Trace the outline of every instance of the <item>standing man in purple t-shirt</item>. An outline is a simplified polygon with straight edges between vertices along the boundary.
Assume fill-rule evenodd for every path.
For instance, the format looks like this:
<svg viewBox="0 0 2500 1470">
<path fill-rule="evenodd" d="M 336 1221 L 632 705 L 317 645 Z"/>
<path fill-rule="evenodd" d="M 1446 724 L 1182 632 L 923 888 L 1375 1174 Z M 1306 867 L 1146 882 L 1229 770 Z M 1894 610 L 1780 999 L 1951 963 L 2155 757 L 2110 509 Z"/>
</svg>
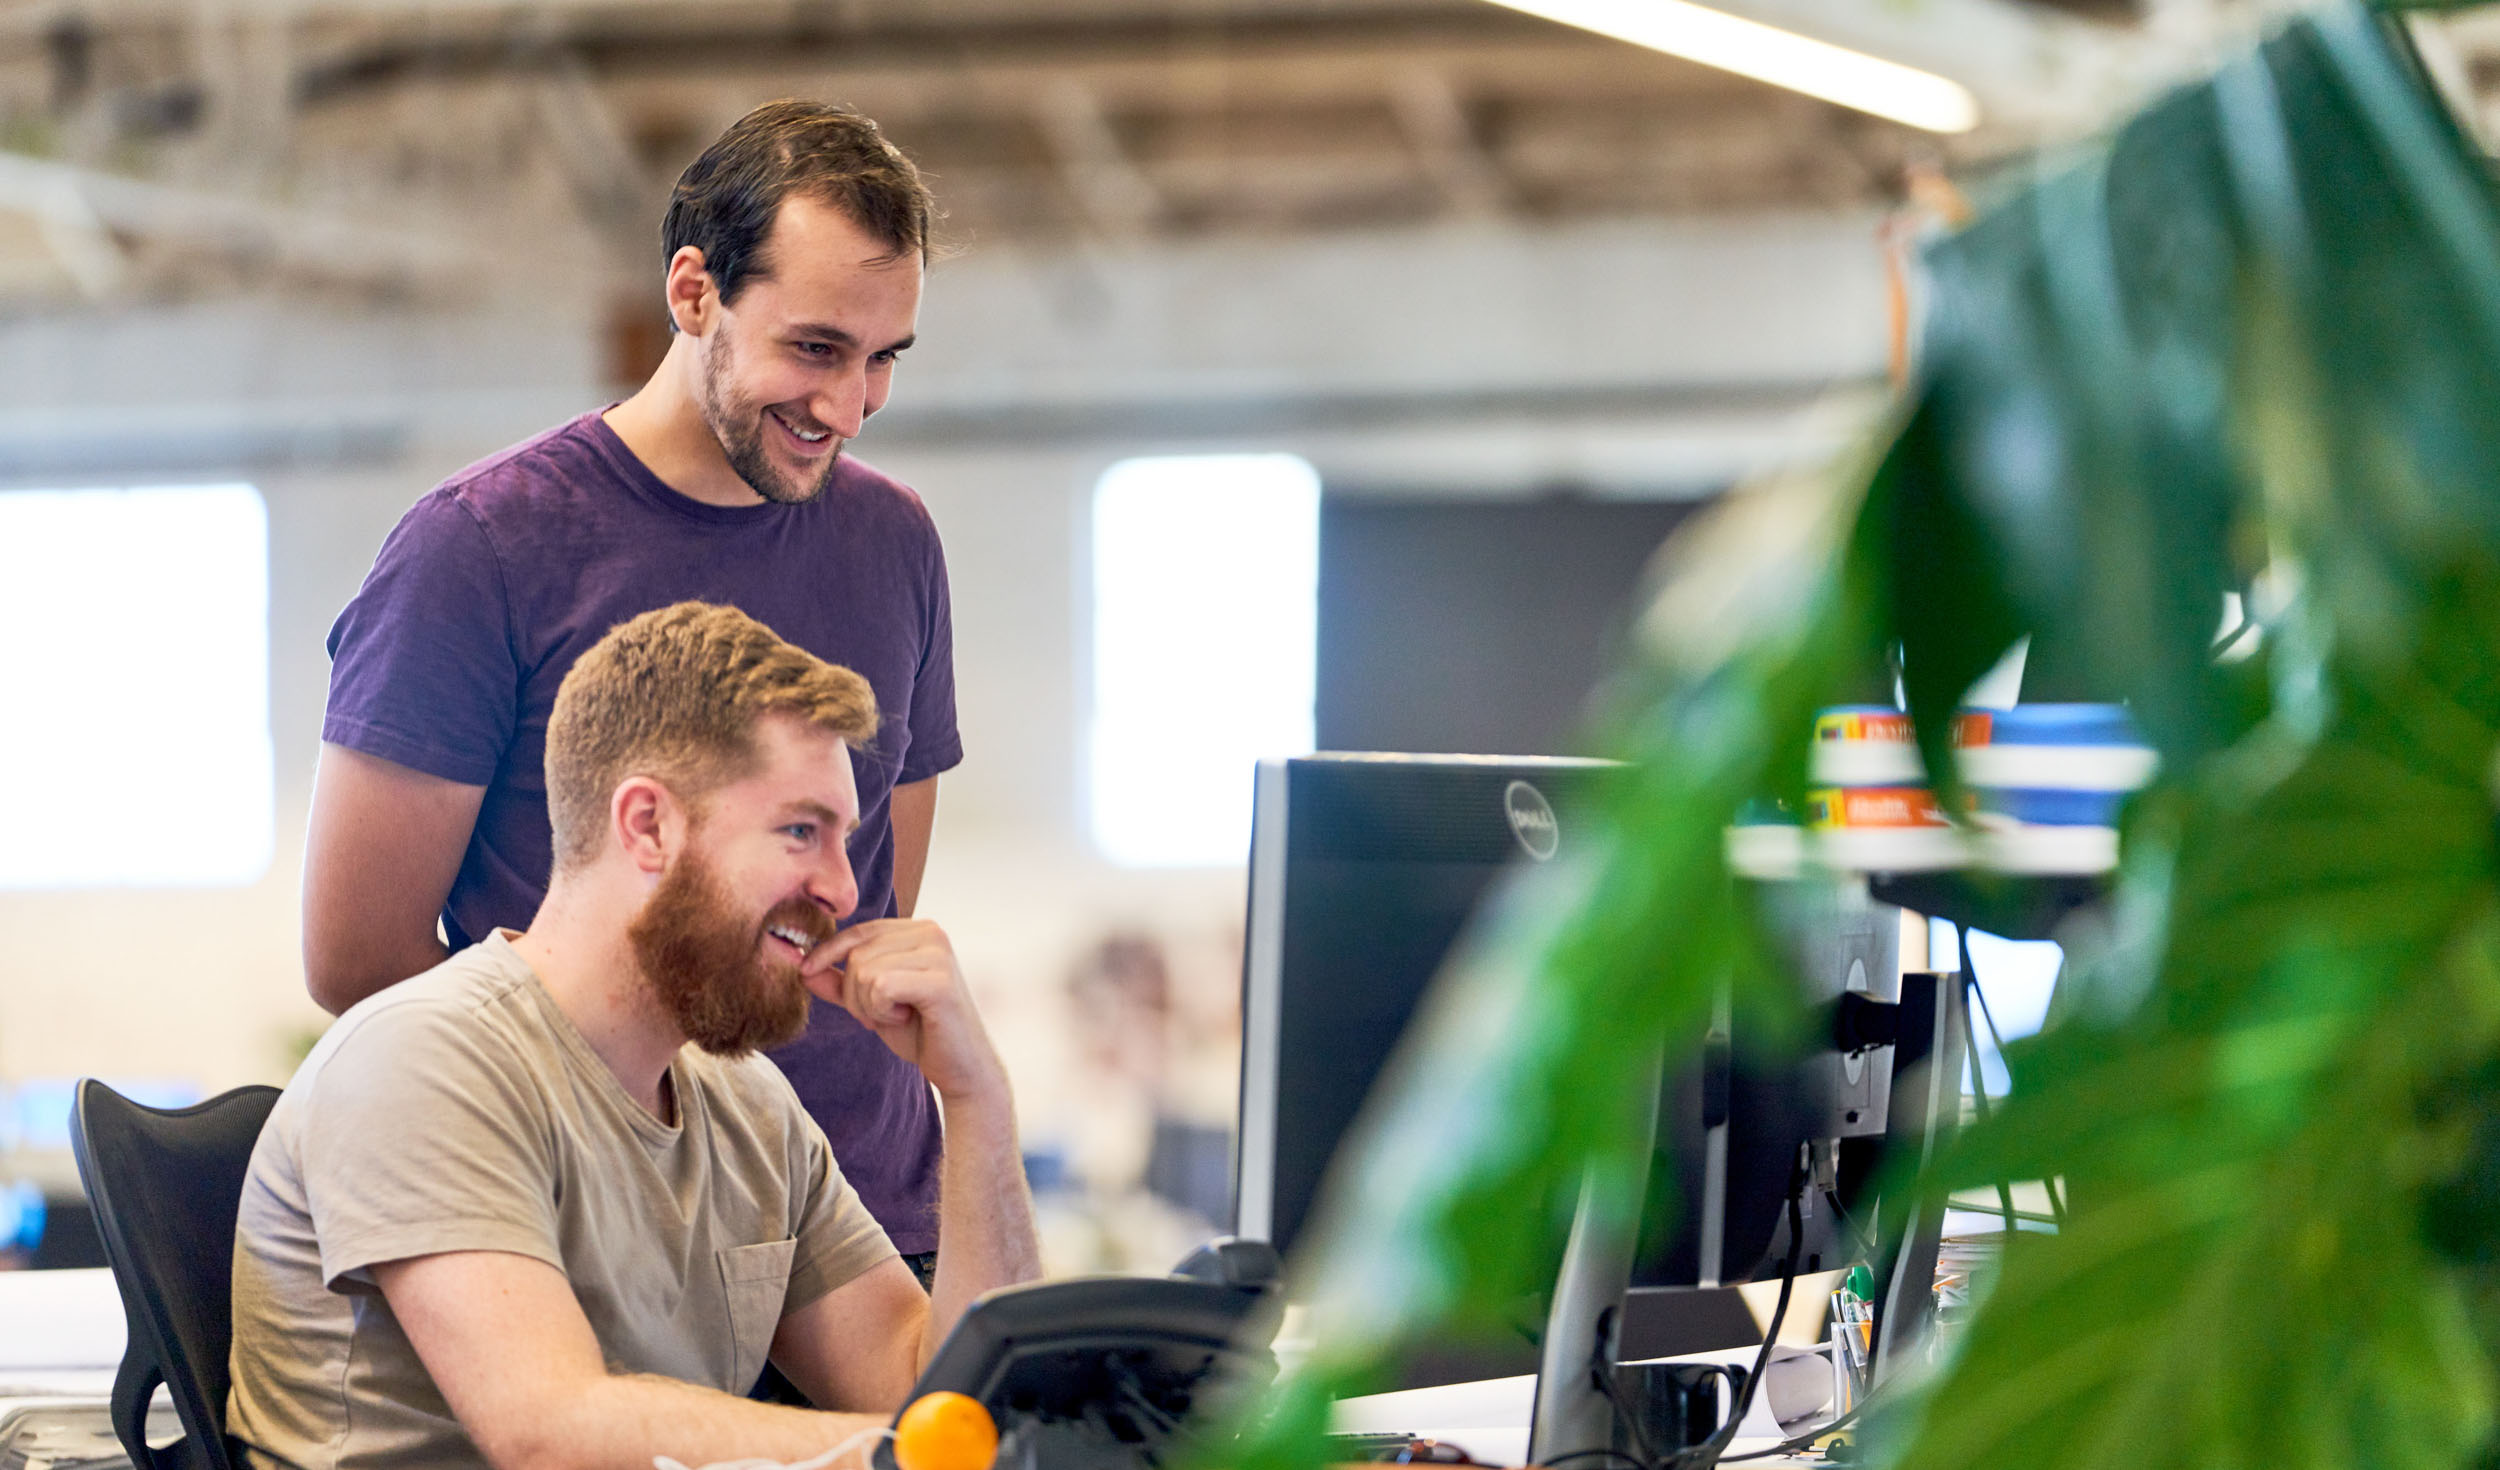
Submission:
<svg viewBox="0 0 2500 1470">
<path fill-rule="evenodd" d="M 664 224 L 666 306 L 676 333 L 663 363 L 631 399 L 564 424 L 452 476 L 407 512 L 328 638 L 334 665 L 310 820 L 304 891 L 304 954 L 311 995 L 333 1013 L 442 961 L 450 951 L 531 922 L 549 880 L 552 844 L 542 772 L 546 721 L 566 670 L 616 623 L 690 598 L 736 606 L 808 651 L 868 678 L 886 722 L 855 758 L 861 818 L 849 841 L 861 920 L 913 913 L 933 822 L 938 775 L 958 763 L 948 586 L 931 518 L 911 490 L 840 452 L 887 399 L 896 358 L 913 340 L 933 206 L 915 167 L 862 116 L 840 109 L 781 101 L 739 120 L 679 177 Z M 936 1242 L 938 1115 L 925 1082 L 843 1011 L 817 1002 L 804 1038 L 774 1054 L 872 1214 L 925 1277 Z"/>
</svg>

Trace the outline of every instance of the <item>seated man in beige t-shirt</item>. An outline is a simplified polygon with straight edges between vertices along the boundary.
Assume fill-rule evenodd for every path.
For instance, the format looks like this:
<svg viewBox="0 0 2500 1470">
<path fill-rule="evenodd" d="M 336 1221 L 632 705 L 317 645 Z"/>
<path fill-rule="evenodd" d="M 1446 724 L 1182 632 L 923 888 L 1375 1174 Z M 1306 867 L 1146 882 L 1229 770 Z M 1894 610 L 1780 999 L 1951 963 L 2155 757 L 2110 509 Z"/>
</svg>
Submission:
<svg viewBox="0 0 2500 1470">
<path fill-rule="evenodd" d="M 546 901 L 525 933 L 502 932 L 349 1010 L 322 1040 L 278 1101 L 254 1154 L 237 1224 L 230 1430 L 251 1464 L 649 1468 L 658 1454 L 696 1465 L 740 1456 L 800 1460 L 889 1415 L 975 1294 L 1039 1274 L 1007 1082 L 943 934 L 926 920 L 879 920 L 835 931 L 857 898 L 843 839 L 858 818 L 851 760 L 877 726 L 867 683 L 788 644 L 736 610 L 685 602 L 620 624 L 566 676 L 548 724 L 546 771 L 557 859 Z M 821 1133 L 761 1049 L 798 1034 L 811 992 L 844 1007 L 929 1079 L 945 1126 L 938 1275 L 926 1294 L 847 1184 Z M 824 1412 L 744 1400 L 768 1357 Z"/>
</svg>

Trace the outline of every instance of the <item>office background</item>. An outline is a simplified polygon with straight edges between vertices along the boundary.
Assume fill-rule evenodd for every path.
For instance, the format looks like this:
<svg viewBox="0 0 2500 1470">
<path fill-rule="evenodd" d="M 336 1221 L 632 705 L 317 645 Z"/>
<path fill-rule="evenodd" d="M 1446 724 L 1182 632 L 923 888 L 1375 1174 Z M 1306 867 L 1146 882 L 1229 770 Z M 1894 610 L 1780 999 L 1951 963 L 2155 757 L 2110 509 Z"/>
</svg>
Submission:
<svg viewBox="0 0 2500 1470">
<path fill-rule="evenodd" d="M 0 891 L 0 1087 L 95 1074 L 205 1092 L 282 1076 L 322 1017 L 304 996 L 296 935 L 301 836 L 327 672 L 322 636 L 407 504 L 456 467 L 625 391 L 655 350 L 658 199 L 677 167 L 746 105 L 792 93 L 856 102 L 922 161 L 953 220 L 893 402 L 855 449 L 926 497 L 951 560 L 965 764 L 945 778 L 923 912 L 948 924 L 1018 1077 L 1032 1146 L 1072 1170 L 1137 1148 L 1135 1130 L 1105 1141 L 1084 1087 L 1088 985 L 1152 949 L 1168 974 L 1167 1106 L 1213 1128 L 1226 1110 L 1244 878 L 1237 862 L 1133 867 L 1105 856 L 1088 826 L 1094 495 L 1105 469 L 1141 455 L 1281 452 L 1307 460 L 1322 486 L 1317 717 L 1319 743 L 1397 748 L 1566 747 L 1639 565 L 1688 507 L 1744 477 L 1830 454 L 1880 406 L 1891 324 L 1885 251 L 1924 220 L 1913 179 L 1963 173 L 2096 115 L 2100 95 L 2040 83 L 2046 54 L 2122 93 L 2232 6 L 1975 0 L 1891 8 L 1770 0 L 1729 6 L 1950 71 L 1981 98 L 1976 130 L 1939 135 L 1472 0 L 1378 4 L 820 5 L 241 3 L 178 9 L 118 0 L 0 13 L 0 491 L 249 482 L 266 503 L 272 836 L 267 867 L 244 883 L 201 887 L 45 886 Z M 186 738 L 185 709 L 149 699 L 149 646 L 83 647 L 124 673 L 112 702 L 68 710 L 13 688 L 5 719 Z M 125 834 L 137 845 L 180 841 L 195 809 L 177 801 Z M 23 617 L 0 636 L 20 648 L 80 640 L 82 630 Z M 1520 675 L 1497 686 L 1434 677 L 1472 657 Z M 1120 1258 L 1072 1228 L 1055 1265 Z M 23 794 L 57 777 L 22 764 L 0 776 Z"/>
</svg>

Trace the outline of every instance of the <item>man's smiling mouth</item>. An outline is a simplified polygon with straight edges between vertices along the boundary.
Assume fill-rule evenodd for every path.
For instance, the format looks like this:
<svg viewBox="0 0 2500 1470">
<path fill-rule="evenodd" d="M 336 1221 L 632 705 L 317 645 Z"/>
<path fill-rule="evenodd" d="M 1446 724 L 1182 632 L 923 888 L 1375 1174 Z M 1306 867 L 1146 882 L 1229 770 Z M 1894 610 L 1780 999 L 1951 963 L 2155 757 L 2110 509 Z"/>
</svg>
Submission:
<svg viewBox="0 0 2500 1470">
<path fill-rule="evenodd" d="M 796 438 L 808 444 L 821 444 L 832 437 L 830 429 L 819 429 L 812 432 L 800 428 L 782 416 L 779 412 L 767 409 L 767 413 L 778 424 Z"/>
<path fill-rule="evenodd" d="M 767 933 L 792 947 L 803 960 L 811 952 L 817 942 L 803 931 L 792 925 L 775 925 L 767 928 Z"/>
</svg>

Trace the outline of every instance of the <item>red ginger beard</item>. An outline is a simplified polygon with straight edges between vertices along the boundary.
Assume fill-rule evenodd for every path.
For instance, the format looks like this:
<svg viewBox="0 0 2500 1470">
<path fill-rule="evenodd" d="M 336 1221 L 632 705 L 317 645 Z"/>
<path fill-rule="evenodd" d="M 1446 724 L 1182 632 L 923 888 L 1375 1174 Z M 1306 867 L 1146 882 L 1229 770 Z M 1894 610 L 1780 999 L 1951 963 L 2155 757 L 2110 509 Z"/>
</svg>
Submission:
<svg viewBox="0 0 2500 1470">
<path fill-rule="evenodd" d="M 709 1053 L 733 1058 L 794 1042 L 806 1029 L 810 997 L 796 965 L 764 958 L 765 931 L 774 926 L 787 926 L 820 944 L 836 930 L 832 917 L 806 899 L 785 899 L 752 923 L 741 920 L 710 866 L 691 843 L 656 885 L 626 934 L 649 992 L 687 1040 Z"/>
</svg>

